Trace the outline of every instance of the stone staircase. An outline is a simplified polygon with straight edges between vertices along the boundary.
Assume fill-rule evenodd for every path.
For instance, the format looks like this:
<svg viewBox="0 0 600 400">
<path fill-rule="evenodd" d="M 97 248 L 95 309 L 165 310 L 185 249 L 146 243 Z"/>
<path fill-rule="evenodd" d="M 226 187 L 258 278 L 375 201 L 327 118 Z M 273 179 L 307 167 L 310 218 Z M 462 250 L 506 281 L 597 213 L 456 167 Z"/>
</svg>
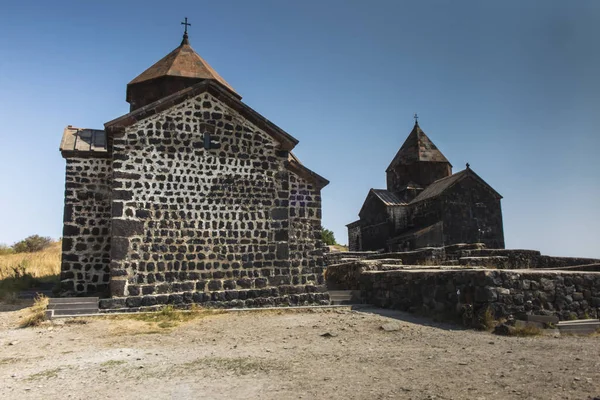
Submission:
<svg viewBox="0 0 600 400">
<path fill-rule="evenodd" d="M 360 291 L 356 290 L 329 290 L 330 297 L 330 301 L 331 305 L 352 305 L 361 304 Z"/>
<path fill-rule="evenodd" d="M 99 299 L 98 297 L 73 297 L 69 298 L 50 298 L 46 313 L 48 318 L 76 316 L 95 315 L 99 313 L 98 303 Z"/>
</svg>

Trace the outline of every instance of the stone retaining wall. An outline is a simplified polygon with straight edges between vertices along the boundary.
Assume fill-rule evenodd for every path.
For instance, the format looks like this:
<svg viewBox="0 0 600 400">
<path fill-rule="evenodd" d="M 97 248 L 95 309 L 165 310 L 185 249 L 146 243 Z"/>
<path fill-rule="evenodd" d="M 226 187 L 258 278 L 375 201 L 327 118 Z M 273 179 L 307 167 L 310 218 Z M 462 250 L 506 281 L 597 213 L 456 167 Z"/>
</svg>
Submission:
<svg viewBox="0 0 600 400">
<path fill-rule="evenodd" d="M 168 305 L 172 305 L 177 308 L 185 308 L 194 303 L 206 308 L 247 308 L 281 306 L 329 305 L 329 295 L 323 286 L 289 286 L 267 287 L 267 282 L 265 278 L 263 283 L 257 285 L 258 289 L 240 290 L 206 291 L 189 291 L 180 293 L 140 296 L 130 296 L 126 298 L 117 298 L 101 299 L 98 304 L 102 312 L 123 312 L 150 311 Z"/>
<path fill-rule="evenodd" d="M 422 309 L 439 313 L 456 313 L 461 304 L 473 304 L 475 309 L 479 310 L 489 306 L 497 319 L 513 314 L 526 313 L 556 315 L 562 320 L 577 318 L 597 318 L 600 314 L 600 272 L 578 272 L 517 270 L 444 270 L 433 271 L 415 270 L 398 270 L 396 271 L 377 271 L 363 272 L 360 276 L 360 287 L 362 296 L 365 302 L 380 307 L 411 311 Z"/>
</svg>

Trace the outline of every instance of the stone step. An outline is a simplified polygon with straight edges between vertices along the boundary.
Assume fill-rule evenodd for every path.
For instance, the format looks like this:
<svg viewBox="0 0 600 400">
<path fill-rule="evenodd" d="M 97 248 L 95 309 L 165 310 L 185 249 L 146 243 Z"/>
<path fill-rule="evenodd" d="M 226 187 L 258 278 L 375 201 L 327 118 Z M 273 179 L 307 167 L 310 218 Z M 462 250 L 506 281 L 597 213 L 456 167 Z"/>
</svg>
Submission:
<svg viewBox="0 0 600 400">
<path fill-rule="evenodd" d="M 557 324 L 557 327 L 562 334 L 580 334 L 585 335 L 600 332 L 600 321 L 597 319 L 587 319 L 583 320 L 562 321 Z"/>
<path fill-rule="evenodd" d="M 88 315 L 92 315 L 100 313 L 97 307 L 95 308 L 91 308 L 71 309 L 58 309 L 60 310 L 53 309 L 53 317 L 60 316 L 83 315 L 83 314 Z"/>
<path fill-rule="evenodd" d="M 63 298 L 50 298 L 49 300 L 49 304 L 63 304 L 82 303 L 86 303 L 90 304 L 94 303 L 97 304 L 100 298 L 96 297 L 65 297 Z"/>
<path fill-rule="evenodd" d="M 50 309 L 58 310 L 73 309 L 85 309 L 98 308 L 98 303 L 84 302 L 80 302 L 76 303 L 75 302 L 71 303 L 49 303 L 47 308 Z"/>
<path fill-rule="evenodd" d="M 582 320 L 578 320 L 562 321 L 558 322 L 558 326 L 567 326 L 585 324 L 600 324 L 600 320 L 598 319 L 580 319 Z"/>
<path fill-rule="evenodd" d="M 383 259 L 372 260 L 368 260 L 365 262 L 376 262 L 388 265 L 402 265 L 402 259 L 398 258 L 381 258 Z"/>
<path fill-rule="evenodd" d="M 361 303 L 360 298 L 360 291 L 356 290 L 329 290 L 330 299 L 331 305 L 342 305 L 359 304 Z"/>
</svg>

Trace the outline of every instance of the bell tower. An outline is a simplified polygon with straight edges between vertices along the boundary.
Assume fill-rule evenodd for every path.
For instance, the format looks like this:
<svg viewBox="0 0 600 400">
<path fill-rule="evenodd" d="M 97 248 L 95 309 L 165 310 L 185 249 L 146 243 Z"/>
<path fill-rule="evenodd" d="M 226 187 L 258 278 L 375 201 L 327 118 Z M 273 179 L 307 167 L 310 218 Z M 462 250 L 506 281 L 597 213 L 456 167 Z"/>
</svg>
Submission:
<svg viewBox="0 0 600 400">
<path fill-rule="evenodd" d="M 194 51 L 190 44 L 187 29 L 190 24 L 186 20 L 182 23 L 185 27 L 183 38 L 180 45 L 167 55 L 139 75 L 127 85 L 126 101 L 130 104 L 130 112 L 205 80 L 213 80 L 225 87 L 236 98 L 241 99 L 240 95 L 201 57 Z"/>
<path fill-rule="evenodd" d="M 452 165 L 428 137 L 419 125 L 416 114 L 415 115 L 415 125 L 389 166 L 386 171 L 387 185 L 387 190 L 396 193 L 401 193 L 409 190 L 416 190 L 423 189 L 435 181 L 448 176 L 452 175 Z"/>
</svg>

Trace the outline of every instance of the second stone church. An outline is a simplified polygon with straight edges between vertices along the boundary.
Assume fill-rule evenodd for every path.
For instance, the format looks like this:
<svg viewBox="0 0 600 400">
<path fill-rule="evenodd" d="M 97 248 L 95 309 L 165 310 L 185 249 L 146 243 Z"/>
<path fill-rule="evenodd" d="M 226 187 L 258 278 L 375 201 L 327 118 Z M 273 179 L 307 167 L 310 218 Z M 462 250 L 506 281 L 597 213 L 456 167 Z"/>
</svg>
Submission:
<svg viewBox="0 0 600 400">
<path fill-rule="evenodd" d="M 347 225 L 350 251 L 384 250 L 389 251 L 404 251 L 427 247 L 438 247 L 461 243 L 483 243 L 489 248 L 504 248 L 504 238 L 501 205 L 502 196 L 473 171 L 468 164 L 465 170 L 452 174 L 452 165 L 424 132 L 416 121 L 414 127 L 386 170 L 387 189 L 370 189 L 359 214 L 360 219 Z"/>
</svg>

